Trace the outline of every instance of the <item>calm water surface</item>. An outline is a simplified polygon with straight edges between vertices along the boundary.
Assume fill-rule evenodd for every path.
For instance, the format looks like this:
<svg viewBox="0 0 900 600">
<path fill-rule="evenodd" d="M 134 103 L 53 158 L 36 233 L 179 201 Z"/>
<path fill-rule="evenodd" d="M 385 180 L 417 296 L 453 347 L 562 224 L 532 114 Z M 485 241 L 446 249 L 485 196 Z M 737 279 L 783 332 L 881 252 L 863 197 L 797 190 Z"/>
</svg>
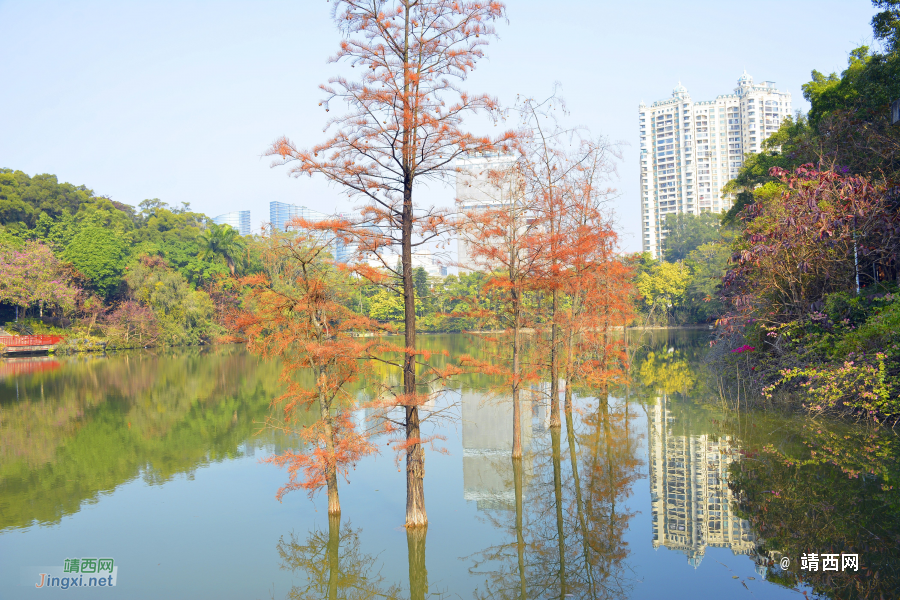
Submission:
<svg viewBox="0 0 900 600">
<path fill-rule="evenodd" d="M 364 460 L 341 486 L 342 517 L 328 521 L 325 499 L 293 492 L 280 504 L 274 496 L 287 474 L 259 459 L 297 445 L 296 440 L 259 430 L 278 391 L 278 365 L 259 361 L 239 347 L 129 354 L 106 357 L 46 358 L 0 362 L 0 598 L 66 597 L 171 598 L 797 598 L 803 592 L 831 597 L 896 597 L 898 563 L 896 445 L 891 436 L 832 423 L 813 424 L 762 413 L 727 415 L 704 403 L 699 362 L 703 336 L 662 332 L 635 354 L 635 379 L 630 389 L 577 398 L 577 410 L 559 431 L 551 429 L 542 389 L 528 392 L 523 424 L 527 455 L 518 465 L 511 462 L 511 408 L 505 398 L 487 394 L 473 381 L 460 381 L 433 406 L 454 416 L 433 426 L 443 452 L 426 453 L 427 534 L 409 534 L 404 530 L 405 478 L 390 452 Z M 113 557 L 117 572 L 115 589 L 35 588 L 41 573 L 76 557 Z M 799 570 L 800 552 L 857 552 L 867 572 L 810 575 Z M 434 348 L 466 349 L 464 337 L 427 337 Z M 782 554 L 794 563 L 785 571 L 778 566 Z"/>
</svg>

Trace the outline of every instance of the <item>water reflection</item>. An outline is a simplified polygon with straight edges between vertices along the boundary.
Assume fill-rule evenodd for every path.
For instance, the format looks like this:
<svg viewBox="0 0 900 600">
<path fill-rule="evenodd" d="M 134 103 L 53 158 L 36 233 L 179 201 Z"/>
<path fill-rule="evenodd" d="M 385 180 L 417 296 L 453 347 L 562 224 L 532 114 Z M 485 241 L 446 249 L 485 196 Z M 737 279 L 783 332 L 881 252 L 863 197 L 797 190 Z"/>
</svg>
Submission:
<svg viewBox="0 0 900 600">
<path fill-rule="evenodd" d="M 747 520 L 739 518 L 734 511 L 734 495 L 728 485 L 728 469 L 740 457 L 735 440 L 730 436 L 677 434 L 679 415 L 671 409 L 669 397 L 665 395 L 648 408 L 649 465 L 654 549 L 662 546 L 685 553 L 693 568 L 699 567 L 707 546 L 729 548 L 734 554 L 753 555 L 756 547 L 756 539 Z"/>
<path fill-rule="evenodd" d="M 15 377 L 56 370 L 61 367 L 60 361 L 53 357 L 49 356 L 39 356 L 37 357 L 20 357 L 4 358 L 0 363 L 0 380 Z"/>
<path fill-rule="evenodd" d="M 0 530 L 59 522 L 63 516 L 77 512 L 83 503 L 138 477 L 150 484 L 161 484 L 182 473 L 190 477 L 196 469 L 210 463 L 243 455 L 254 445 L 279 445 L 282 439 L 272 435 L 254 438 L 269 409 L 269 402 L 278 393 L 277 364 L 260 364 L 240 348 L 222 347 L 209 351 L 193 351 L 157 354 L 143 352 L 109 357 L 84 357 L 9 363 L 8 368 L 24 369 L 28 373 L 0 381 Z"/>
<path fill-rule="evenodd" d="M 348 521 L 341 528 L 341 515 L 329 515 L 328 531 L 314 529 L 303 539 L 293 533 L 280 539 L 277 547 L 282 569 L 290 570 L 305 578 L 305 584 L 293 586 L 287 596 L 290 600 L 325 599 L 331 600 L 342 599 L 364 600 L 375 598 L 400 599 L 400 586 L 386 583 L 377 557 L 362 552 L 360 538 L 363 530 L 353 528 Z"/>
<path fill-rule="evenodd" d="M 354 529 L 349 522 L 341 528 L 341 515 L 329 515 L 328 530 L 312 529 L 304 539 L 294 533 L 280 539 L 277 547 L 282 569 L 288 570 L 305 579 L 305 583 L 293 586 L 286 597 L 291 600 L 325 599 L 330 600 L 367 600 L 376 598 L 390 600 L 397 600 L 407 597 L 411 600 L 446 597 L 441 593 L 429 593 L 425 548 L 427 528 L 411 528 L 407 530 L 408 563 L 409 567 L 408 596 L 404 594 L 401 584 L 388 582 L 382 574 L 382 564 L 377 555 L 368 554 L 362 551 L 361 537 L 363 533 L 361 528 Z"/>
<path fill-rule="evenodd" d="M 487 398 L 481 393 L 464 389 L 460 395 L 462 426 L 462 448 L 464 500 L 477 502 L 478 510 L 514 510 L 515 496 L 507 475 L 497 468 L 498 463 L 503 464 L 511 456 L 513 431 L 511 399 Z M 523 447 L 528 447 L 532 441 L 531 402 L 522 400 L 521 422 L 522 442 Z"/>
<path fill-rule="evenodd" d="M 222 487 L 187 486 L 211 507 L 228 507 L 228 523 L 253 522 L 226 550 L 266 557 L 258 580 L 269 581 L 281 561 L 291 598 L 432 598 L 441 593 L 463 598 L 625 598 L 632 595 L 685 596 L 701 588 L 710 597 L 728 597 L 746 581 L 760 598 L 794 594 L 772 582 L 837 598 L 895 597 L 900 580 L 900 514 L 898 496 L 900 438 L 875 431 L 766 413 L 725 416 L 712 405 L 693 402 L 702 396 L 701 339 L 692 347 L 684 336 L 661 340 L 635 358 L 635 378 L 630 391 L 575 392 L 575 411 L 564 415 L 563 429 L 549 430 L 542 386 L 522 396 L 523 459 L 511 460 L 512 408 L 509 398 L 485 396 L 486 382 L 472 375 L 458 384 L 460 427 L 441 425 L 450 457 L 428 463 L 433 524 L 426 550 L 426 531 L 409 531 L 405 546 L 395 547 L 383 539 L 388 507 L 375 504 L 385 496 L 368 496 L 396 473 L 389 459 L 361 464 L 346 492 L 360 504 L 377 505 L 313 527 L 315 514 L 304 498 L 280 506 L 274 501 L 275 482 L 251 504 L 217 496 Z M 0 378 L 0 526 L 10 547 L 34 538 L 39 546 L 89 522 L 89 510 L 74 524 L 12 532 L 36 523 L 53 524 L 136 477 L 154 486 L 216 462 L 279 450 L 294 442 L 257 433 L 279 391 L 277 364 L 259 362 L 237 346 L 208 350 L 6 363 L 7 375 Z M 798 571 L 802 552 L 858 552 L 865 571 L 838 575 Z M 148 559 L 135 551 L 164 523 L 159 516 L 136 529 L 138 543 L 109 527 L 95 536 L 127 547 L 136 561 Z M 196 557 L 216 554 L 206 534 L 221 530 L 223 520 L 210 520 L 177 540 Z M 787 572 L 770 563 L 765 581 L 749 581 L 757 552 L 767 558 L 787 556 L 794 562 Z M 226 490 L 243 473 L 261 470 L 255 461 L 236 462 L 234 469 L 210 469 Z M 197 563 L 210 582 L 233 575 L 226 562 Z M 184 500 L 171 490 L 166 497 L 166 513 L 194 518 Z M 121 499 L 139 511 L 146 486 L 137 486 Z M 427 339 L 433 349 L 455 344 L 453 352 L 464 349 L 463 338 L 444 339 Z M 746 578 L 736 582 L 713 558 L 726 562 Z M 296 525 L 302 534 L 279 537 L 287 522 Z M 734 563 L 715 554 L 717 547 L 740 556 Z M 651 551 L 660 547 L 671 549 L 682 554 Z M 368 388 L 351 392 L 366 399 Z M 20 567 L 7 559 L 8 572 Z"/>
<path fill-rule="evenodd" d="M 507 540 L 470 556 L 470 572 L 486 581 L 475 595 L 479 598 L 625 598 L 633 586 L 634 575 L 627 561 L 629 550 L 624 535 L 635 513 L 627 507 L 626 500 L 639 473 L 638 436 L 631 426 L 634 416 L 627 402 L 604 399 L 579 399 L 578 407 L 583 417 L 566 414 L 565 431 L 540 427 L 522 428 L 532 434 L 523 459 L 512 459 L 507 445 L 496 449 L 495 456 L 479 455 L 484 469 L 495 472 L 490 488 L 493 504 L 483 503 L 483 495 L 477 499 L 485 521 L 506 534 Z M 500 409 L 474 404 L 469 409 L 469 414 L 482 412 L 495 417 Z M 499 423 L 510 423 L 511 410 L 499 416 Z M 531 410 L 537 423 L 542 423 L 540 411 Z M 534 409 L 540 408 L 540 402 L 526 403 Z"/>
<path fill-rule="evenodd" d="M 752 459 L 730 468 L 739 513 L 750 521 L 761 537 L 759 550 L 763 555 L 775 558 L 786 557 L 792 562 L 788 570 L 778 569 L 778 560 L 772 562 L 767 578 L 788 587 L 809 586 L 820 596 L 830 598 L 896 598 L 900 587 L 900 494 L 896 483 L 900 477 L 900 440 L 893 432 L 829 421 L 776 423 L 772 420 L 760 419 L 758 428 L 736 419 L 731 426 L 745 430 L 744 436 L 752 445 Z M 800 569 L 800 557 L 806 553 L 858 554 L 859 569 L 844 569 L 828 572 L 823 567 L 813 571 Z M 781 428 L 780 435 L 774 440 L 770 432 Z"/>
</svg>

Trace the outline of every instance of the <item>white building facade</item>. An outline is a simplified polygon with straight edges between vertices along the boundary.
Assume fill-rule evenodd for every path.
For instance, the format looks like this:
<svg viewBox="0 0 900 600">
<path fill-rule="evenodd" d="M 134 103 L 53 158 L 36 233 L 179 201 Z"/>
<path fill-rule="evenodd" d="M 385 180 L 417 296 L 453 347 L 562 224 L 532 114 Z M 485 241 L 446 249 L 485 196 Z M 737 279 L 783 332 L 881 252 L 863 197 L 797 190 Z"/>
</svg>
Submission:
<svg viewBox="0 0 900 600">
<path fill-rule="evenodd" d="M 489 209 L 510 201 L 509 190 L 491 180 L 489 174 L 493 171 L 502 173 L 510 170 L 516 163 L 516 157 L 511 155 L 497 154 L 490 154 L 459 159 L 456 166 L 456 200 L 458 213 L 461 218 L 473 211 Z M 464 232 L 460 231 L 457 236 L 458 245 L 457 262 L 461 274 L 482 269 L 471 255 L 470 244 Z"/>
<path fill-rule="evenodd" d="M 720 212 L 731 208 L 733 197 L 722 194 L 722 187 L 739 173 L 745 154 L 758 152 L 763 141 L 780 128 L 781 122 L 791 114 L 791 94 L 776 89 L 774 82 L 766 81 L 757 85 L 745 71 L 732 94 L 720 95 L 715 100 L 694 102 L 685 88 L 680 84 L 674 89 L 670 99 L 653 102 L 649 107 L 642 102 L 639 108 L 641 217 L 642 249 L 657 258 L 661 258 L 665 236 L 665 217 L 671 213 Z"/>
</svg>

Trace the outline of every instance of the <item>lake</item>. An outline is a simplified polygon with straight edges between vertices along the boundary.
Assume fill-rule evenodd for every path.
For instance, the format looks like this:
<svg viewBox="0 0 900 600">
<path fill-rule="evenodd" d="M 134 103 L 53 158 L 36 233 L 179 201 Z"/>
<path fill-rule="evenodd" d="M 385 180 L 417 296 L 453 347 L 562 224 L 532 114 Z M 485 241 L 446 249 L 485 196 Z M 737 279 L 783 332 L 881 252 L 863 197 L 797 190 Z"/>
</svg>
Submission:
<svg viewBox="0 0 900 600">
<path fill-rule="evenodd" d="M 634 378 L 629 388 L 576 395 L 576 409 L 559 430 L 550 428 L 545 384 L 525 392 L 523 424 L 524 460 L 511 461 L 512 411 L 508 399 L 473 376 L 451 383 L 430 408 L 447 416 L 424 429 L 441 437 L 426 453 L 427 533 L 404 530 L 405 474 L 383 438 L 377 442 L 385 453 L 364 459 L 340 486 L 342 516 L 329 520 L 324 492 L 312 499 L 293 491 L 280 504 L 274 496 L 288 474 L 260 459 L 299 445 L 297 439 L 262 428 L 272 399 L 279 394 L 279 365 L 250 356 L 241 346 L 147 351 L 106 356 L 40 357 L 0 361 L 0 598 L 66 597 L 173 598 L 797 598 L 803 592 L 829 597 L 897 597 L 900 535 L 896 436 L 889 431 L 758 411 L 724 413 L 703 384 L 704 332 L 662 331 L 634 344 Z M 471 342 L 462 336 L 426 336 L 422 344 L 460 354 Z M 115 589 L 100 591 L 86 584 L 115 574 Z M 82 585 L 62 590 L 62 580 L 77 573 Z M 825 556 L 837 556 L 839 569 L 831 570 Z"/>
</svg>

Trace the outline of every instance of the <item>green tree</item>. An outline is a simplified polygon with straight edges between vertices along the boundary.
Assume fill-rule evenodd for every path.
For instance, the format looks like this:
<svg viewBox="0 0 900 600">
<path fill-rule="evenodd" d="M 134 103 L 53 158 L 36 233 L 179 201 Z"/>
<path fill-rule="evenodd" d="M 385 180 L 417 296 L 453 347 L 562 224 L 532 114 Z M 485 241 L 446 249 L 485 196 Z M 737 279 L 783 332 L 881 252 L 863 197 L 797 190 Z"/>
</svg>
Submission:
<svg viewBox="0 0 900 600">
<path fill-rule="evenodd" d="M 199 290 L 193 290 L 185 278 L 177 271 L 172 270 L 165 261 L 157 257 L 145 257 L 129 268 L 125 278 L 132 298 L 148 306 L 154 311 L 159 327 L 159 340 L 168 345 L 190 345 L 206 343 L 218 334 L 220 330 L 214 320 L 215 314 L 214 304 L 206 292 Z"/>
<path fill-rule="evenodd" d="M 871 0 L 874 6 L 883 10 L 873 17 L 871 23 L 876 38 L 886 42 L 891 51 L 894 52 L 898 50 L 898 42 L 900 42 L 900 0 Z"/>
<path fill-rule="evenodd" d="M 94 226 L 89 226 L 82 229 L 71 239 L 62 256 L 85 278 L 90 288 L 107 297 L 114 293 L 119 286 L 127 257 L 127 250 L 120 237 L 110 230 Z"/>
<path fill-rule="evenodd" d="M 422 267 L 417 267 L 413 273 L 415 287 L 418 297 L 425 300 L 429 295 L 429 287 L 427 271 Z"/>
<path fill-rule="evenodd" d="M 683 304 L 690 279 L 690 270 L 684 263 L 675 263 L 661 262 L 654 265 L 647 271 L 643 271 L 638 274 L 636 281 L 636 285 L 651 318 L 658 310 L 667 320 L 674 310 Z"/>
<path fill-rule="evenodd" d="M 689 254 L 686 261 L 691 271 L 691 277 L 686 291 L 685 308 L 689 310 L 692 319 L 696 322 L 704 322 L 712 320 L 722 313 L 724 308 L 719 295 L 719 289 L 731 255 L 730 247 L 723 243 L 710 242 L 702 245 Z"/>
<path fill-rule="evenodd" d="M 0 169 L 0 223 L 5 224 L 17 224 L 21 222 L 29 222 L 33 217 L 33 208 L 22 200 L 19 182 L 13 173 L 7 169 Z"/>
<path fill-rule="evenodd" d="M 200 241 L 203 247 L 203 259 L 214 255 L 220 256 L 225 259 L 232 276 L 236 273 L 236 263 L 245 247 L 245 244 L 237 230 L 228 225 L 219 225 L 211 223 L 208 228 L 200 237 Z"/>
<path fill-rule="evenodd" d="M 391 321 L 396 322 L 402 321 L 404 317 L 404 307 L 403 298 L 397 294 L 385 289 L 380 289 L 369 299 L 369 316 L 373 319 L 383 322 Z"/>
<path fill-rule="evenodd" d="M 694 250 L 704 244 L 721 240 L 720 225 L 720 216 L 711 212 L 704 212 L 698 215 L 685 213 L 671 214 L 666 215 L 665 226 L 667 233 L 664 245 L 664 256 L 666 261 L 673 262 L 685 259 Z"/>
</svg>

